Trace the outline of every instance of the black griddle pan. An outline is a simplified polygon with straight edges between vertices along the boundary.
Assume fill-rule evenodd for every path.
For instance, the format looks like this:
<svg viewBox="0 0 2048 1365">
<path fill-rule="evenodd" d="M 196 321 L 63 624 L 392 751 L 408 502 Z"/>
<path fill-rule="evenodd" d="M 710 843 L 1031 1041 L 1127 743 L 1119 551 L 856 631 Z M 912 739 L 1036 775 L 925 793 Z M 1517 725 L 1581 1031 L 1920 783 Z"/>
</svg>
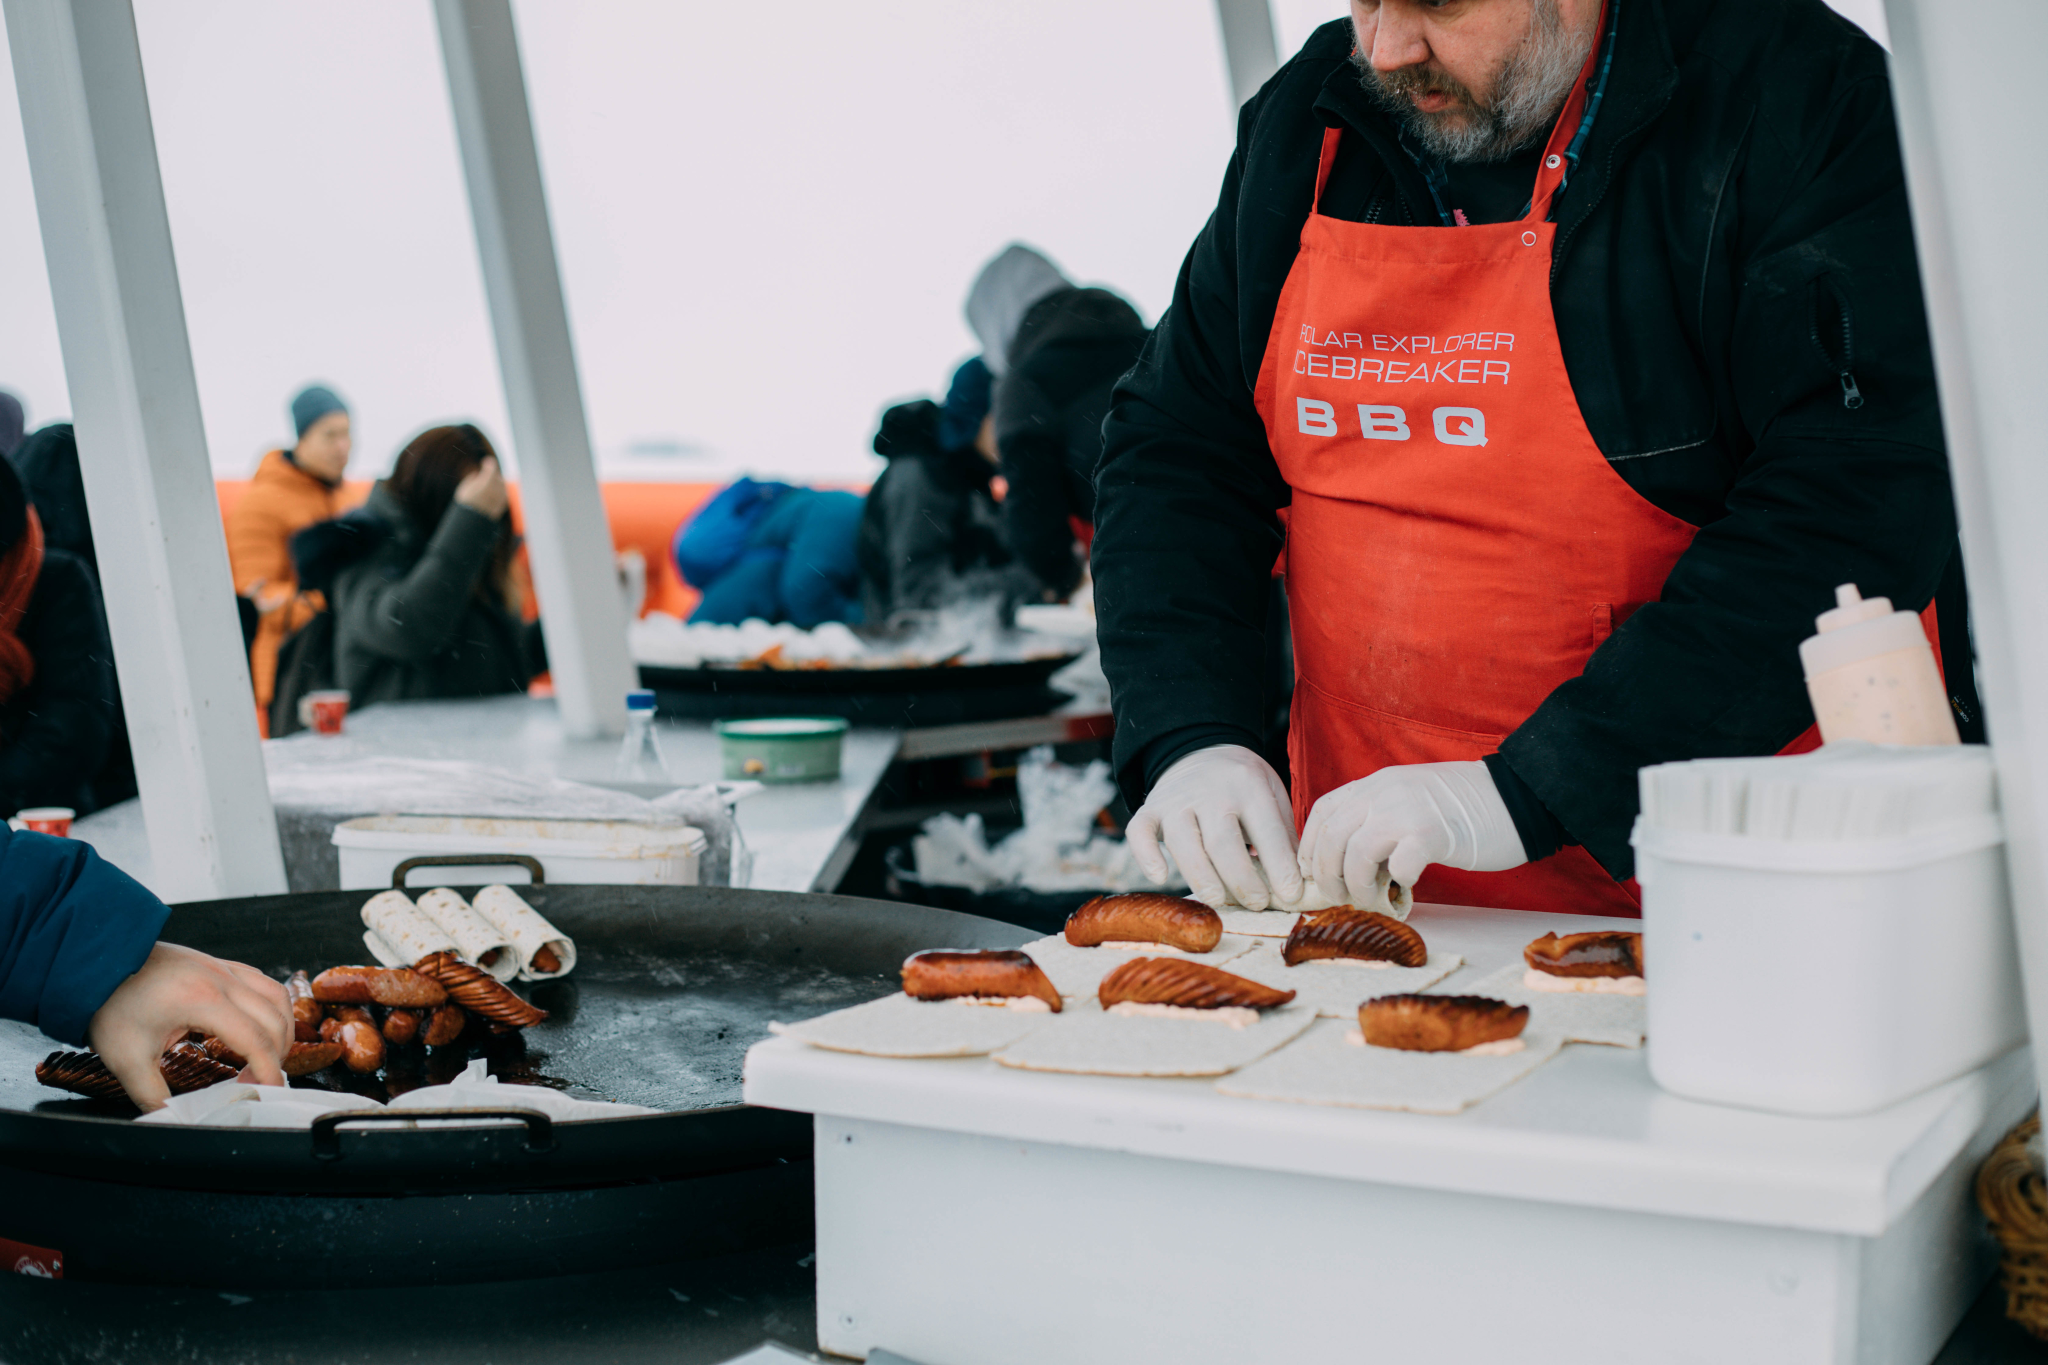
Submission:
<svg viewBox="0 0 2048 1365">
<path fill-rule="evenodd" d="M 742 718 L 799 714 L 842 717 L 861 725 L 907 728 L 1044 714 L 1069 700 L 1068 695 L 1049 686 L 1048 679 L 1079 656 L 1069 653 L 1018 661 L 881 669 L 740 669 L 729 667 L 676 668 L 640 665 L 641 685 L 656 692 L 657 714 L 692 719 Z"/>
<path fill-rule="evenodd" d="M 1015 947 L 1030 936 L 1011 926 L 936 909 L 846 897 L 720 888 L 541 885 L 520 892 L 578 943 L 579 963 L 572 976 L 529 989 L 551 1016 L 490 1056 L 494 1074 L 542 1079 L 575 1095 L 649 1105 L 664 1113 L 592 1122 L 398 1130 L 345 1121 L 309 1132 L 137 1125 L 119 1108 L 40 1087 L 33 1066 L 56 1045 L 25 1025 L 0 1026 L 0 1238 L 65 1252 L 70 1277 L 185 1283 L 298 1283 L 315 1268 L 334 1283 L 409 1283 L 561 1273 L 746 1246 L 750 1237 L 801 1236 L 809 1213 L 810 1117 L 740 1104 L 742 1057 L 771 1019 L 798 1020 L 892 992 L 903 957 L 925 947 Z M 352 890 L 190 903 L 176 907 L 164 937 L 276 974 L 365 960 L 358 909 L 373 892 Z"/>
</svg>

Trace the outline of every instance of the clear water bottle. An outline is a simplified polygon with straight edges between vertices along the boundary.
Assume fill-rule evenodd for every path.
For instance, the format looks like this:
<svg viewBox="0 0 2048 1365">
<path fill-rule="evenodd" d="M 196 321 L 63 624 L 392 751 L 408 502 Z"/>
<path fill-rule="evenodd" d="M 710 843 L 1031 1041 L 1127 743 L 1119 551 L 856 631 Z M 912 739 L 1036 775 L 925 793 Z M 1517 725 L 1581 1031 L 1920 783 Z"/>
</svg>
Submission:
<svg viewBox="0 0 2048 1365">
<path fill-rule="evenodd" d="M 638 689 L 627 693 L 628 724 L 615 767 L 615 775 L 622 780 L 645 783 L 666 783 L 672 780 L 658 741 L 654 726 L 655 710 L 655 694 L 652 690 Z"/>
</svg>

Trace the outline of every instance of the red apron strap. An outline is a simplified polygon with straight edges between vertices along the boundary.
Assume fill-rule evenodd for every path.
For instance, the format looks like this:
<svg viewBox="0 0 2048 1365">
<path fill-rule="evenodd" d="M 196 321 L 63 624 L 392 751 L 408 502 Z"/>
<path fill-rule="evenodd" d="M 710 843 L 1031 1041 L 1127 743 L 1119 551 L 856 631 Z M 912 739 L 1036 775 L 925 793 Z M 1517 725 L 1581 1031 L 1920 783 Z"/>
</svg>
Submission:
<svg viewBox="0 0 2048 1365">
<path fill-rule="evenodd" d="M 1312 205 L 1312 214 L 1320 214 L 1320 199 L 1332 168 L 1340 141 L 1341 131 L 1338 127 L 1327 127 L 1323 137 Z"/>
<path fill-rule="evenodd" d="M 1602 53 L 1608 20 L 1608 6 L 1604 4 L 1587 59 L 1555 124 L 1546 145 L 1531 200 L 1530 210 L 1524 221 L 1534 223 L 1547 221 L 1555 197 L 1562 185 L 1568 169 L 1566 154 L 1579 129 Z"/>
</svg>

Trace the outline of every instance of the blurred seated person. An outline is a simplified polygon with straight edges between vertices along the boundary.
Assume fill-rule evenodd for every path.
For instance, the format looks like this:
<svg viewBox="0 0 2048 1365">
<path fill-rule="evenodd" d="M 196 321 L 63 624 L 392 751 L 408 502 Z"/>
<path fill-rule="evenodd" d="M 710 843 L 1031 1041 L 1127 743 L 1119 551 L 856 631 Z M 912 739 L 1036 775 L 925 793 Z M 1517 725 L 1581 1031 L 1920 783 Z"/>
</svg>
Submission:
<svg viewBox="0 0 2048 1365">
<path fill-rule="evenodd" d="M 9 456 L 31 507 L 36 511 L 43 532 L 45 552 L 60 551 L 76 557 L 89 571 L 92 595 L 101 620 L 105 620 L 104 599 L 73 427 L 70 423 L 52 423 L 29 435 Z M 112 722 L 103 764 L 90 779 L 90 808 L 104 808 L 137 795 L 137 785 L 116 668 L 111 681 Z M 115 666 L 109 654 L 109 669 Z"/>
<path fill-rule="evenodd" d="M 301 593 L 288 548 L 292 536 L 306 527 L 337 515 L 340 489 L 352 448 L 350 414 L 344 402 L 329 388 L 313 384 L 296 395 L 289 404 L 297 438 L 294 447 L 269 451 L 226 520 L 226 537 L 235 591 L 255 604 L 259 619 L 250 652 L 252 683 L 259 708 L 267 712 L 273 697 L 278 649 L 282 642 L 326 606 L 318 593 Z"/>
<path fill-rule="evenodd" d="M 79 841 L 0 827 L 0 1017 L 30 1024 L 62 1044 L 94 1049 L 140 1109 L 155 1110 L 169 1097 L 157 1060 L 190 1029 L 218 1037 L 249 1061 L 243 1077 L 259 1084 L 284 1085 L 280 1064 L 292 1037 L 291 1009 L 283 986 L 252 967 L 156 940 L 171 912 L 163 902 Z"/>
<path fill-rule="evenodd" d="M 271 716 L 274 729 L 304 691 L 329 685 L 350 691 L 352 710 L 384 701 L 523 693 L 546 665 L 539 623 L 524 621 L 512 564 L 517 545 L 509 514 L 509 494 L 494 450 L 477 426 L 466 424 L 431 428 L 412 439 L 361 508 L 298 533 L 291 546 L 301 581 L 326 593 L 331 665 L 302 671 L 295 648 Z"/>
<path fill-rule="evenodd" d="M 943 407 L 926 399 L 900 404 L 885 411 L 872 448 L 890 462 L 868 491 L 860 526 L 859 555 L 865 621 L 879 625 L 904 612 L 929 612 L 952 603 L 995 597 L 1012 601 L 1038 597 L 1039 589 L 1027 571 L 1016 565 L 1003 537 L 1001 508 L 990 488 L 996 469 L 989 419 L 993 378 L 978 356 L 956 369 Z"/>
<path fill-rule="evenodd" d="M 33 806 L 68 806 L 82 814 L 95 808 L 90 780 L 103 766 L 119 709 L 109 641 L 94 574 L 78 556 L 46 545 L 42 525 L 11 462 L 0 459 L 0 816 Z"/>
<path fill-rule="evenodd" d="M 1101 430 L 1114 384 L 1135 364 L 1149 331 L 1134 308 L 1111 290 L 1075 287 L 1040 252 L 1014 243 L 986 265 L 972 286 L 965 311 L 993 377 L 993 440 L 1008 489 L 1001 508 L 1008 549 L 1038 580 L 1046 600 L 1066 599 L 1082 581 L 1086 543 L 1093 536 L 1095 467 L 1103 445 Z"/>
<path fill-rule="evenodd" d="M 738 624 L 752 618 L 809 629 L 826 622 L 857 623 L 862 619 L 857 548 L 863 499 L 850 492 L 804 488 L 743 477 L 717 494 L 679 528 L 671 549 L 681 577 L 703 595 L 688 620 L 692 623 Z"/>
</svg>

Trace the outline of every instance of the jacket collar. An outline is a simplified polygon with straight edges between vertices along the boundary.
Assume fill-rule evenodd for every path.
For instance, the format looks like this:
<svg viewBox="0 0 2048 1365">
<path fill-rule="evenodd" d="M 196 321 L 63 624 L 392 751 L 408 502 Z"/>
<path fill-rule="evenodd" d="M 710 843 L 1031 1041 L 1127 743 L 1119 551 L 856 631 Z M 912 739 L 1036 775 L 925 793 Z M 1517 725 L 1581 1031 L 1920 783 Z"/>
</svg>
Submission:
<svg viewBox="0 0 2048 1365">
<path fill-rule="evenodd" d="M 1675 38 L 1687 46 L 1698 25 L 1701 0 L 1610 0 L 1620 7 L 1616 18 L 1614 66 L 1602 108 L 1589 135 L 1576 175 L 1565 191 L 1558 216 L 1561 240 L 1584 219 L 1605 195 L 1615 169 L 1670 102 L 1679 82 Z M 1402 147 L 1396 124 L 1366 94 L 1347 54 L 1326 77 L 1313 104 L 1322 123 L 1357 133 L 1390 171 L 1415 223 L 1436 222 L 1433 200 L 1421 169 Z"/>
</svg>

